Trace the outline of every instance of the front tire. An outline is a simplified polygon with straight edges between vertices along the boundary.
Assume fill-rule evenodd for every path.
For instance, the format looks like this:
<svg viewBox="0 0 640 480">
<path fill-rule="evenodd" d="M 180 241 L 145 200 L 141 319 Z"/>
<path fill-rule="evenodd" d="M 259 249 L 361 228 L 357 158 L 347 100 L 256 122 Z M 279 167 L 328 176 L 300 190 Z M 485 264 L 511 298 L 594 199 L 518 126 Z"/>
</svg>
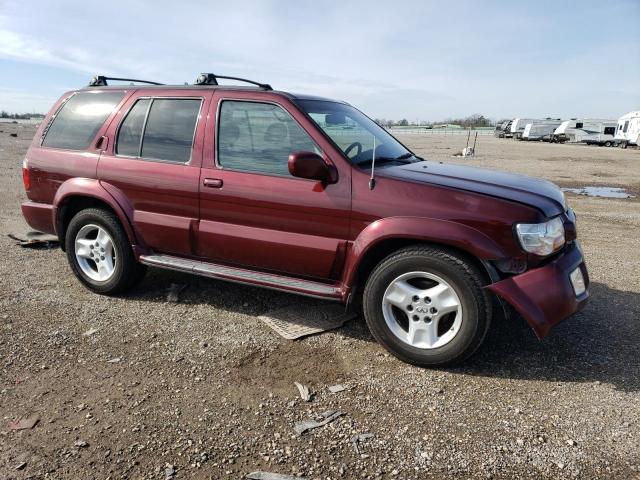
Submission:
<svg viewBox="0 0 640 480">
<path fill-rule="evenodd" d="M 388 256 L 374 269 L 366 283 L 363 298 L 364 315 L 371 332 L 378 342 L 402 361 L 420 366 L 442 366 L 460 363 L 474 353 L 482 343 L 489 328 L 492 312 L 492 301 L 483 288 L 484 282 L 483 276 L 477 268 L 457 253 L 448 250 L 425 246 L 415 246 L 402 249 Z"/>
<path fill-rule="evenodd" d="M 110 211 L 94 208 L 79 211 L 69 223 L 66 231 L 65 240 L 67 258 L 73 272 L 84 286 L 95 293 L 110 295 L 121 292 L 129 288 L 142 279 L 146 271 L 146 267 L 136 262 L 129 240 L 117 217 Z"/>
</svg>

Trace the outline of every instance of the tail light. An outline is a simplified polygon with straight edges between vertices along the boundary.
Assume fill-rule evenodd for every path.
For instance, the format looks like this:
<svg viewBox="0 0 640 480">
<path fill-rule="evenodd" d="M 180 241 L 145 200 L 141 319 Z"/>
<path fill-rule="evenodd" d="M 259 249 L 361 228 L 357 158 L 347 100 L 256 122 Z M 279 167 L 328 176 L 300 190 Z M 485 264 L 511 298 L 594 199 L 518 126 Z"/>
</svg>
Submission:
<svg viewBox="0 0 640 480">
<path fill-rule="evenodd" d="M 27 163 L 27 160 L 25 159 L 22 166 L 23 182 L 25 190 L 28 191 L 31 189 L 31 183 L 30 174 Z"/>
</svg>

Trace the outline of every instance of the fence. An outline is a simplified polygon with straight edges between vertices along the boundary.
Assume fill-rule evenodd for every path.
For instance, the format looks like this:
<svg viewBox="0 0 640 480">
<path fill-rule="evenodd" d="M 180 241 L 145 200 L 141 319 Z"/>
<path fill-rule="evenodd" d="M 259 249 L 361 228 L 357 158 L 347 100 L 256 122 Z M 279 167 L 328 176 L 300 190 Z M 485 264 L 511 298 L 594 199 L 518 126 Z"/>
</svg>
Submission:
<svg viewBox="0 0 640 480">
<path fill-rule="evenodd" d="M 19 119 L 6 118 L 0 118 L 0 123 L 12 123 L 21 124 L 38 125 L 42 122 L 42 118 Z"/>
<path fill-rule="evenodd" d="M 467 129 L 461 128 L 457 129 L 449 128 L 434 128 L 430 129 L 416 126 L 417 127 L 395 127 L 387 128 L 388 131 L 394 135 L 451 135 L 468 135 L 471 131 L 471 135 L 475 136 L 476 131 L 479 136 L 484 135 L 493 135 L 495 131 L 493 127 L 473 129 Z"/>
</svg>

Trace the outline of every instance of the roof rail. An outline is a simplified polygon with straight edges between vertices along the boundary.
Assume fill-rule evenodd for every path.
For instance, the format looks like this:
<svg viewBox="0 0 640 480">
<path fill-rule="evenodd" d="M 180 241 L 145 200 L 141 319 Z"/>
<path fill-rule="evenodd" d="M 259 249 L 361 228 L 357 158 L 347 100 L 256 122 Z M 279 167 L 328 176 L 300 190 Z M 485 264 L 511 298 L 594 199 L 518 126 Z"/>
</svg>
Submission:
<svg viewBox="0 0 640 480">
<path fill-rule="evenodd" d="M 252 84 L 257 86 L 265 90 L 274 90 L 269 84 L 261 83 L 247 79 L 237 77 L 216 75 L 212 73 L 201 73 L 197 78 L 195 82 L 196 85 L 219 85 L 218 79 L 225 79 L 238 81 Z"/>
<path fill-rule="evenodd" d="M 141 83 L 149 84 L 154 85 L 164 85 L 161 83 L 150 81 L 135 79 L 123 78 L 111 77 L 96 75 L 90 81 L 88 85 L 92 87 L 97 86 L 108 86 L 107 80 L 125 81 Z"/>
</svg>

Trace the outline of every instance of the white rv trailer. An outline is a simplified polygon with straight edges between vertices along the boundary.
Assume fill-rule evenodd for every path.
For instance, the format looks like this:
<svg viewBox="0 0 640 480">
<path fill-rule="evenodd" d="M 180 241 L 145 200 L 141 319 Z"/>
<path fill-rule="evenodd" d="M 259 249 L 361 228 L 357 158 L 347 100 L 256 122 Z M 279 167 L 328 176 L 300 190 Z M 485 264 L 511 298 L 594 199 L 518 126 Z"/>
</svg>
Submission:
<svg viewBox="0 0 640 480">
<path fill-rule="evenodd" d="M 638 145 L 640 142 L 640 111 L 632 111 L 619 118 L 615 135 L 615 140 L 622 148 L 626 148 L 627 145 Z"/>
<path fill-rule="evenodd" d="M 562 142 L 568 141 L 576 143 L 581 142 L 600 145 L 611 146 L 615 144 L 614 136 L 617 122 L 613 120 L 597 119 L 573 119 L 563 122 L 557 127 L 553 134 L 553 141 Z"/>
<path fill-rule="evenodd" d="M 538 120 L 534 119 L 520 118 L 515 118 L 512 122 L 510 129 L 511 136 L 518 139 L 521 138 L 523 132 L 527 124 L 536 122 Z"/>
<path fill-rule="evenodd" d="M 503 137 L 505 138 L 509 138 L 513 137 L 513 134 L 511 132 L 511 128 L 513 121 L 513 119 L 506 121 L 506 124 L 504 124 L 503 133 Z"/>
<path fill-rule="evenodd" d="M 522 140 L 529 141 L 550 141 L 555 130 L 562 122 L 559 120 L 542 120 L 527 124 L 522 134 Z"/>
<path fill-rule="evenodd" d="M 507 120 L 500 123 L 497 123 L 494 132 L 494 136 L 499 137 L 497 138 L 502 138 L 505 136 L 505 132 L 510 120 Z"/>
</svg>

